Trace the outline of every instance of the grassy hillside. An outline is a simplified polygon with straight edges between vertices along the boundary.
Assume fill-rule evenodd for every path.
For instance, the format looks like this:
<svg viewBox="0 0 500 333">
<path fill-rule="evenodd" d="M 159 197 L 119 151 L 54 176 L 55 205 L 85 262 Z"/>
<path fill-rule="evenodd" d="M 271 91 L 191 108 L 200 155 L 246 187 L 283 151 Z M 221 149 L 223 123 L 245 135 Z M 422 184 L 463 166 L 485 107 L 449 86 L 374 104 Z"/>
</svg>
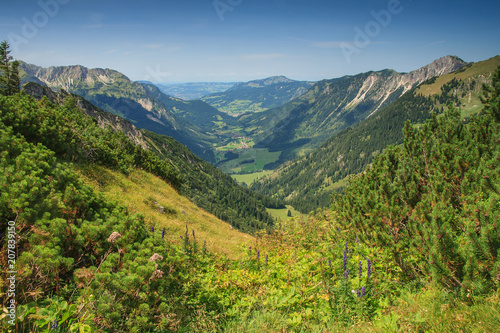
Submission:
<svg viewBox="0 0 500 333">
<path fill-rule="evenodd" d="M 135 170 L 127 176 L 107 168 L 95 166 L 80 166 L 78 171 L 89 185 L 97 192 L 102 193 L 106 199 L 117 202 L 126 207 L 131 214 L 139 214 L 143 216 L 146 227 L 154 227 L 159 233 L 165 228 L 165 239 L 180 246 L 184 243 L 179 237 L 185 235 L 186 225 L 190 236 L 194 229 L 197 240 L 202 244 L 206 242 L 207 248 L 212 252 L 228 256 L 231 259 L 235 260 L 244 255 L 243 250 L 252 245 L 255 240 L 253 236 L 238 231 L 214 216 L 202 210 L 186 198 L 182 196 L 173 188 L 157 177 L 142 170 Z"/>
<path fill-rule="evenodd" d="M 417 90 L 417 94 L 421 94 L 427 97 L 441 93 L 442 87 L 454 79 L 461 81 L 477 81 L 480 77 L 484 83 L 490 82 L 492 75 L 500 64 L 500 55 L 487 60 L 469 64 L 460 70 L 455 72 L 437 77 L 433 82 L 423 85 Z"/>
</svg>

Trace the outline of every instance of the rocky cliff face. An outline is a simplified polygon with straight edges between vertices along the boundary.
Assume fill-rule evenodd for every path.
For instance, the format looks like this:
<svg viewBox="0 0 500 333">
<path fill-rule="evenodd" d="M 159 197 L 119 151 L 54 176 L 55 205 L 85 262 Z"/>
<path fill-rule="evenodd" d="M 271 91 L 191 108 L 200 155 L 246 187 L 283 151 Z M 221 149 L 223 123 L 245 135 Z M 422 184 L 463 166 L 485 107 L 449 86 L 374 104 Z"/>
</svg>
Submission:
<svg viewBox="0 0 500 333">
<path fill-rule="evenodd" d="M 369 116 L 388 104 L 416 86 L 436 76 L 443 75 L 458 70 L 468 64 L 456 56 L 445 56 L 435 61 L 430 64 L 411 72 L 402 74 L 392 70 L 387 70 L 376 72 L 372 72 L 362 83 L 361 87 L 351 86 L 347 89 L 357 91 L 356 96 L 345 104 L 345 110 L 352 110 L 362 103 L 368 103 L 372 105 L 370 109 Z"/>
<path fill-rule="evenodd" d="M 78 107 L 86 114 L 96 119 L 100 127 L 105 128 L 110 127 L 115 131 L 123 133 L 136 144 L 141 146 L 147 150 L 147 146 L 142 133 L 142 132 L 131 123 L 125 119 L 102 110 L 81 97 L 81 96 L 68 93 L 64 90 L 62 90 L 55 92 L 46 86 L 42 86 L 33 82 L 29 82 L 23 85 L 22 90 L 28 94 L 38 100 L 40 100 L 44 97 L 56 104 L 61 104 L 68 98 L 74 98 Z"/>
<path fill-rule="evenodd" d="M 331 80 L 325 80 L 317 83 L 305 94 L 281 108 L 270 110 L 272 114 L 264 114 L 262 120 L 263 128 L 260 142 L 256 147 L 266 147 L 276 151 L 283 150 L 288 150 L 293 147 L 294 152 L 288 155 L 287 159 L 295 157 L 297 152 L 302 152 L 314 149 L 331 136 L 343 129 L 366 119 L 404 94 L 411 89 L 431 78 L 458 70 L 467 64 L 456 56 L 445 56 L 428 65 L 408 73 L 399 73 L 393 70 L 385 70 L 374 72 L 368 72 L 353 76 L 347 76 Z"/>
<path fill-rule="evenodd" d="M 212 163 L 213 159 L 211 137 L 194 124 L 181 118 L 175 114 L 174 110 L 167 108 L 160 98 L 140 83 L 132 81 L 122 73 L 109 69 L 91 69 L 81 66 L 64 66 L 44 68 L 29 64 L 21 63 L 21 69 L 25 74 L 21 82 L 35 82 L 46 86 L 55 91 L 64 90 L 82 97 L 103 110 L 122 117 L 132 122 L 135 126 L 161 134 L 170 136 L 189 147 L 194 153 Z M 158 94 L 162 93 L 155 87 Z"/>
</svg>

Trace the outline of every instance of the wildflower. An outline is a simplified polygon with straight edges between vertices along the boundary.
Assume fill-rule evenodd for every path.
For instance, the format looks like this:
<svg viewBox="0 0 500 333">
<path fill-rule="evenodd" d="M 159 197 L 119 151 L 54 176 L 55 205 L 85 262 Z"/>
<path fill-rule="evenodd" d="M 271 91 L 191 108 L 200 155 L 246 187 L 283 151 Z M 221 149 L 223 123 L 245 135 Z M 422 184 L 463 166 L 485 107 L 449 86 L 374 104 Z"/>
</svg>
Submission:
<svg viewBox="0 0 500 333">
<path fill-rule="evenodd" d="M 53 322 L 52 329 L 56 329 L 58 326 L 58 321 L 56 318 Z"/>
<path fill-rule="evenodd" d="M 108 237 L 107 241 L 111 243 L 113 243 L 118 239 L 122 237 L 122 235 L 117 232 L 114 232 Z"/>
<path fill-rule="evenodd" d="M 162 234 L 161 238 L 164 239 L 165 233 L 165 228 L 163 228 L 162 233 Z"/>
<path fill-rule="evenodd" d="M 155 270 L 150 278 L 150 280 L 155 280 L 160 278 L 163 277 L 164 273 L 163 271 L 159 270 Z"/>
<path fill-rule="evenodd" d="M 356 243 L 359 244 L 359 239 L 357 234 L 356 237 Z"/>
<path fill-rule="evenodd" d="M 343 253 L 343 271 L 345 272 L 347 268 L 347 254 L 345 250 Z"/>
<path fill-rule="evenodd" d="M 151 232 L 154 232 L 154 226 L 151 227 Z"/>
<path fill-rule="evenodd" d="M 257 261 L 259 261 L 260 253 L 259 249 L 258 251 L 257 249 Z"/>
<path fill-rule="evenodd" d="M 268 262 L 268 256 L 266 253 L 265 260 L 265 265 L 267 268 Z"/>
<path fill-rule="evenodd" d="M 149 259 L 149 261 L 153 261 L 154 262 L 159 260 L 159 261 L 163 260 L 163 256 L 159 255 L 158 253 L 154 253 Z"/>
<path fill-rule="evenodd" d="M 328 266 L 331 267 L 331 261 L 329 258 L 328 262 Z"/>
<path fill-rule="evenodd" d="M 348 279 L 349 271 L 347 268 L 344 273 L 344 279 L 348 280 L 346 279 Z"/>
<path fill-rule="evenodd" d="M 363 286 L 361 289 L 361 297 L 365 297 L 366 295 L 366 288 Z"/>
<path fill-rule="evenodd" d="M 195 232 L 193 228 L 192 233 L 194 239 L 195 237 Z"/>
<path fill-rule="evenodd" d="M 366 261 L 367 259 L 367 277 L 368 279 L 371 275 L 371 262 L 367 257 Z"/>
<path fill-rule="evenodd" d="M 359 261 L 359 278 L 363 277 L 362 276 L 362 263 L 363 262 Z"/>
</svg>

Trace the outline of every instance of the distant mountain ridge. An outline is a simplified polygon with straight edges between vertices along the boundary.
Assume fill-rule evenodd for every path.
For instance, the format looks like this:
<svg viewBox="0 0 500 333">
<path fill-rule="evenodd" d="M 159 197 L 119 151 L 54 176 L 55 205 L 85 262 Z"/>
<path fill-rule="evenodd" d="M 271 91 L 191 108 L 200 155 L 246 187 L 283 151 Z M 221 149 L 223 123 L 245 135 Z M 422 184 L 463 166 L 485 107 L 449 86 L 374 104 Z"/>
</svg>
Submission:
<svg viewBox="0 0 500 333">
<path fill-rule="evenodd" d="M 439 113 L 451 103 L 462 110 L 462 118 L 481 110 L 483 106 L 480 100 L 483 90 L 483 83 L 490 84 L 493 74 L 500 65 L 500 55 L 482 62 L 469 64 L 456 71 L 432 78 L 412 89 L 389 105 L 355 126 L 349 127 L 334 135 L 311 153 L 282 165 L 272 175 L 253 184 L 253 190 L 284 200 L 299 210 L 306 213 L 320 207 L 324 207 L 330 204 L 332 191 L 341 189 L 347 184 L 346 177 L 361 172 L 379 154 L 389 145 L 399 144 L 403 142 L 403 127 L 406 120 L 410 120 L 414 124 L 422 123 L 434 114 Z"/>
<path fill-rule="evenodd" d="M 352 76 L 346 76 L 330 80 L 324 80 L 317 83 L 304 94 L 298 98 L 282 106 L 248 118 L 246 122 L 260 127 L 256 147 L 263 148 L 268 148 L 273 151 L 284 151 L 279 163 L 287 160 L 316 148 L 331 136 L 347 127 L 362 121 L 366 119 L 401 96 L 408 91 L 430 78 L 455 71 L 468 64 L 456 56 L 445 56 L 417 70 L 407 73 L 399 73 L 393 70 L 372 71 Z"/>
<path fill-rule="evenodd" d="M 236 84 L 236 82 L 194 82 L 190 83 L 168 84 L 155 84 L 162 92 L 168 95 L 185 100 L 197 100 L 207 95 L 217 93 L 225 92 Z M 150 82 L 144 82 L 147 83 L 152 83 Z"/>
<path fill-rule="evenodd" d="M 122 73 L 109 69 L 89 69 L 80 65 L 72 66 L 62 66 L 45 68 L 25 63 L 21 63 L 23 78 L 23 83 L 30 81 L 45 85 L 57 91 L 62 89 L 81 96 L 95 105 L 106 111 L 122 116 L 131 121 L 138 127 L 147 129 L 157 133 L 170 136 L 187 146 L 199 156 L 212 163 L 214 159 L 211 148 L 216 137 L 209 134 L 198 126 L 181 115 L 175 114 L 180 110 L 195 113 L 197 108 L 202 108 L 210 111 L 209 116 L 216 118 L 206 119 L 198 123 L 206 123 L 218 119 L 216 115 L 226 116 L 217 110 L 206 104 L 198 102 L 194 104 L 175 99 L 162 94 L 158 88 L 151 85 L 132 81 Z M 172 109 L 177 106 L 177 110 Z"/>
<path fill-rule="evenodd" d="M 246 82 L 241 82 L 236 84 L 223 93 L 211 94 L 203 97 L 202 100 L 221 111 L 225 112 L 232 115 L 237 115 L 248 112 L 259 112 L 278 107 L 304 94 L 313 84 L 312 82 L 300 81 L 292 80 L 284 76 L 274 76 L 268 78 Z"/>
<path fill-rule="evenodd" d="M 22 62 L 23 82 L 31 81 L 45 85 L 55 90 L 63 89 L 83 97 L 102 109 L 124 117 L 137 126 L 163 135 L 167 135 L 184 144 L 196 154 L 211 163 L 218 163 L 222 168 L 225 162 L 257 160 L 261 155 L 255 154 L 256 158 L 240 158 L 237 149 L 249 151 L 255 148 L 260 152 L 273 153 L 259 168 L 274 168 L 285 162 L 309 152 L 318 147 L 332 135 L 369 117 L 420 83 L 435 76 L 463 67 L 467 63 L 456 57 L 448 56 L 439 59 L 428 65 L 409 73 L 399 73 L 393 70 L 374 71 L 314 83 L 291 80 L 283 76 L 278 76 L 237 84 L 222 94 L 210 95 L 203 100 L 186 101 L 166 95 L 155 85 L 131 81 L 126 75 L 110 69 L 89 69 L 82 66 L 64 66 L 44 68 Z M 236 118 L 234 112 L 246 112 Z"/>
</svg>

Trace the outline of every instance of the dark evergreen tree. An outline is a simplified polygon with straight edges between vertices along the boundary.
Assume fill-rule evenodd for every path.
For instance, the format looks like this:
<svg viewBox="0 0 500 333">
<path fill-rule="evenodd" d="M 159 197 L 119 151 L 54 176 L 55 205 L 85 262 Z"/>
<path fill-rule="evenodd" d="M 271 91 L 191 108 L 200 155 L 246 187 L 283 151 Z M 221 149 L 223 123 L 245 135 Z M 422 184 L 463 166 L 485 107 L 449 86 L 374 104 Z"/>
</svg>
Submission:
<svg viewBox="0 0 500 333">
<path fill-rule="evenodd" d="M 368 243 L 391 249 L 396 263 L 408 278 L 423 274 L 431 277 L 436 282 L 450 288 L 459 288 L 464 292 L 484 292 L 500 284 L 500 232 L 497 225 L 500 215 L 500 136 L 499 110 L 500 82 L 500 68 L 484 97 L 485 109 L 483 113 L 464 120 L 459 111 L 451 106 L 444 115 L 435 115 L 417 130 L 407 121 L 404 131 L 405 140 L 403 145 L 389 147 L 361 174 L 351 179 L 342 196 L 336 195 L 332 207 L 346 228 L 360 235 L 360 239 Z"/>
<path fill-rule="evenodd" d="M 20 89 L 19 62 L 17 61 L 13 61 L 12 62 L 13 58 L 10 54 L 10 47 L 8 42 L 4 41 L 0 43 L 0 94 L 7 95 L 12 95 L 16 93 L 19 93 Z"/>
</svg>

